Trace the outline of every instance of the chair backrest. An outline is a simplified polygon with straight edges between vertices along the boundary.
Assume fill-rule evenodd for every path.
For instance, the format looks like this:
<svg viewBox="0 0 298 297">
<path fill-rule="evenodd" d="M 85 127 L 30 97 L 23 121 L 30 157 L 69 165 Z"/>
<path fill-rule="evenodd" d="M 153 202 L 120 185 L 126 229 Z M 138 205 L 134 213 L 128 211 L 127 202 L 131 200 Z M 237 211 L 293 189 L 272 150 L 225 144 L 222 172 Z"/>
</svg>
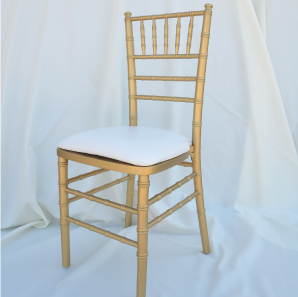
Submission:
<svg viewBox="0 0 298 297">
<path fill-rule="evenodd" d="M 212 4 L 206 4 L 204 11 L 198 11 L 157 15 L 132 17 L 130 12 L 125 12 L 126 36 L 128 69 L 129 91 L 129 122 L 130 126 L 137 126 L 137 99 L 146 100 L 177 101 L 175 102 L 189 102 L 194 103 L 193 124 L 192 136 L 193 150 L 194 155 L 200 155 L 201 124 L 204 87 L 207 57 L 212 10 Z M 142 76 L 136 75 L 135 66 L 135 59 L 193 59 L 198 58 L 197 77 L 157 76 Z M 194 98 L 145 95 L 138 95 L 136 91 L 136 80 L 191 81 L 196 81 L 195 92 Z M 203 16 L 203 21 L 199 54 L 190 54 L 193 26 L 193 18 L 196 16 Z M 190 17 L 187 40 L 187 45 L 186 54 L 179 54 L 180 38 L 180 30 L 181 26 L 180 22 L 182 17 Z M 177 18 L 175 48 L 175 54 L 168 54 L 168 18 Z M 156 33 L 156 19 L 165 19 L 164 28 L 164 55 L 156 55 L 157 42 Z M 134 46 L 132 22 L 140 21 L 142 55 L 134 55 Z M 152 20 L 152 29 L 153 55 L 146 55 L 144 20 Z"/>
</svg>

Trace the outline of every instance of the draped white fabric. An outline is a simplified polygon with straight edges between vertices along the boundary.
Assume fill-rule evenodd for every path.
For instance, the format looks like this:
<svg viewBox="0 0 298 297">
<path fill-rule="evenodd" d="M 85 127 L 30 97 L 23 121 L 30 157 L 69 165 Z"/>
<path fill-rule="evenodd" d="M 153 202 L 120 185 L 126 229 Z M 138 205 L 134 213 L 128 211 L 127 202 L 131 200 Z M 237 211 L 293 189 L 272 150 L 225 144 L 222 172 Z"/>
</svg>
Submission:
<svg viewBox="0 0 298 297">
<path fill-rule="evenodd" d="M 293 0 L 285 2 L 274 0 L 214 0 L 204 100 L 202 138 L 202 167 L 206 210 L 212 253 L 208 255 L 202 255 L 194 200 L 149 231 L 148 296 L 296 296 L 298 289 L 296 268 L 298 263 L 298 81 L 297 2 Z M 178 1 L 160 0 L 145 1 L 51 0 L 3 0 L 2 5 L 2 225 L 4 229 L 2 260 L 2 296 L 134 296 L 136 279 L 135 249 L 80 228 L 71 227 L 71 268 L 62 268 L 60 251 L 57 161 L 56 150 L 58 143 L 70 135 L 90 129 L 128 125 L 128 99 L 124 12 L 131 11 L 133 15 L 141 15 L 202 10 L 205 2 L 201 0 Z M 169 129 L 191 138 L 192 104 L 142 101 L 138 105 L 139 125 Z M 81 199 L 70 206 L 71 216 L 90 222 L 136 240 L 135 225 L 127 229 L 123 228 L 124 212 Z M 197 61 L 193 60 L 138 60 L 137 75 L 152 75 L 191 76 L 196 74 Z M 138 82 L 138 93 L 143 94 L 194 97 L 194 82 Z M 166 172 L 151 176 L 150 197 L 189 174 L 190 168 L 176 167 Z M 193 185 L 188 183 L 150 208 L 149 219 L 153 218 L 192 193 Z M 87 190 L 123 176 L 120 172 L 108 172 L 74 184 L 79 190 Z M 98 196 L 125 204 L 125 183 L 101 192 Z M 202 18 L 196 16 L 191 53 L 198 53 Z M 69 162 L 69 177 L 93 170 L 86 166 Z M 169 54 L 174 52 L 176 19 L 169 21 Z M 163 52 L 163 21 L 157 20 L 157 53 Z M 145 21 L 146 53 L 152 53 L 151 21 Z M 188 19 L 182 18 L 180 53 L 185 53 Z M 139 22 L 134 23 L 135 53 L 141 53 Z"/>
</svg>

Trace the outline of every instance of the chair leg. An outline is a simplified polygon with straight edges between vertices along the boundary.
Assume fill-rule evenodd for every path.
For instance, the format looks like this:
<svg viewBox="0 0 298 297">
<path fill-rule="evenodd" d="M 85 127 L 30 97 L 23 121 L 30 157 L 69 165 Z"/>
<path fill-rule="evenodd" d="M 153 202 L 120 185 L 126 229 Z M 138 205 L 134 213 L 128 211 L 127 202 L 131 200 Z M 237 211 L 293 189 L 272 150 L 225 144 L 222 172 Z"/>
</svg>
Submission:
<svg viewBox="0 0 298 297">
<path fill-rule="evenodd" d="M 146 289 L 147 267 L 147 261 L 148 253 L 147 249 L 148 239 L 148 203 L 149 181 L 149 176 L 144 175 L 140 175 L 138 182 L 138 203 L 137 207 L 138 213 L 138 227 L 137 225 L 138 240 L 137 255 L 138 259 L 137 272 L 137 297 L 146 297 Z"/>
<path fill-rule="evenodd" d="M 135 179 L 135 175 L 129 175 L 130 177 L 127 182 L 126 202 L 126 205 L 131 207 L 133 206 L 134 188 Z M 125 215 L 125 228 L 129 227 L 131 226 L 132 214 L 133 213 L 126 212 Z"/>
<path fill-rule="evenodd" d="M 208 236 L 207 224 L 206 220 L 204 203 L 202 185 L 202 180 L 201 175 L 197 175 L 194 179 L 194 184 L 196 192 L 197 191 L 201 193 L 196 197 L 197 210 L 199 222 L 201 237 L 203 249 L 203 253 L 208 254 L 210 253 L 209 239 Z"/>
<path fill-rule="evenodd" d="M 62 157 L 58 157 L 59 180 L 59 191 L 60 219 L 61 236 L 62 256 L 62 263 L 63 267 L 70 267 L 70 250 L 69 229 L 69 222 L 65 220 L 69 213 L 68 194 L 64 191 L 68 184 L 68 161 Z"/>
</svg>

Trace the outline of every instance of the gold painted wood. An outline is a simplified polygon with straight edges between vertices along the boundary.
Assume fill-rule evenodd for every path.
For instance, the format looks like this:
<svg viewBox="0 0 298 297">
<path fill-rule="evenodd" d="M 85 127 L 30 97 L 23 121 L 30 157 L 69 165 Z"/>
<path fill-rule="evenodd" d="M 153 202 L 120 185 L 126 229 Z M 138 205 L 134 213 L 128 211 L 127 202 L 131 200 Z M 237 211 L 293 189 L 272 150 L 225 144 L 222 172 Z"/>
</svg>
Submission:
<svg viewBox="0 0 298 297">
<path fill-rule="evenodd" d="M 126 204 L 128 207 L 132 207 L 133 206 L 134 188 L 135 179 L 135 175 L 129 175 L 129 178 L 127 182 L 126 202 Z M 125 215 L 125 226 L 126 228 L 130 226 L 131 226 L 132 215 L 130 212 L 126 212 Z"/>
<path fill-rule="evenodd" d="M 129 126 L 137 126 L 137 99 L 146 100 L 155 100 L 194 103 L 192 145 L 189 151 L 175 158 L 150 166 L 137 166 L 116 160 L 94 155 L 58 149 L 57 154 L 59 158 L 59 177 L 60 211 L 63 266 L 68 267 L 70 263 L 69 248 L 69 221 L 78 225 L 128 244 L 137 247 L 138 268 L 137 279 L 137 297 L 146 297 L 146 282 L 148 247 L 148 229 L 167 217 L 193 199 L 196 198 L 198 216 L 204 253 L 210 253 L 203 195 L 201 172 L 201 163 L 200 148 L 201 142 L 202 108 L 209 37 L 212 5 L 206 3 L 204 11 L 190 12 L 139 17 L 132 17 L 130 12 L 125 13 L 125 18 L 127 53 L 129 97 Z M 138 237 L 137 242 L 75 219 L 69 217 L 68 210 L 69 203 L 77 200 L 83 197 L 87 199 L 119 209 L 126 212 L 125 227 L 131 226 L 131 213 L 137 214 L 137 229 Z M 198 59 L 197 77 L 144 76 L 136 76 L 135 65 L 135 59 Z M 196 81 L 194 98 L 180 97 L 137 95 L 136 80 L 191 81 Z M 149 186 L 149 176 L 168 169 L 176 165 L 194 168 L 193 172 L 183 179 L 150 199 L 148 198 Z M 184 184 L 191 179 L 194 179 L 195 192 L 153 220 L 148 225 L 148 207 L 152 204 Z M 91 190 L 85 193 L 68 188 L 68 184 L 101 172 L 111 170 L 128 174 L 128 176 Z M 94 196 L 91 194 L 127 180 L 127 192 L 126 205 L 124 205 Z M 194 16 L 203 15 L 203 22 L 199 54 L 189 54 L 191 46 Z M 73 161 L 101 168 L 90 173 L 80 175 L 68 180 L 67 175 L 67 160 Z M 177 18 L 175 46 L 175 54 L 168 55 L 168 18 Z M 186 54 L 178 54 L 180 45 L 181 17 L 190 17 L 187 40 Z M 141 37 L 142 55 L 134 55 L 132 21 L 141 21 Z M 157 55 L 156 19 L 165 19 L 164 38 L 164 55 Z M 153 55 L 146 55 L 145 46 L 145 35 L 144 20 L 152 20 Z M 139 175 L 138 184 L 138 198 L 137 209 L 133 208 L 133 196 L 135 175 Z M 184 162 L 191 154 L 192 162 Z M 68 200 L 68 193 L 76 195 Z"/>
<path fill-rule="evenodd" d="M 97 175 L 101 173 L 107 172 L 109 170 L 103 169 L 99 169 L 88 173 L 79 175 L 75 177 L 71 178 L 68 180 L 68 184 L 84 179 L 92 176 Z"/>
<path fill-rule="evenodd" d="M 153 50 L 153 54 L 156 55 L 157 45 L 157 41 L 156 28 L 156 24 L 155 19 L 153 19 L 152 24 L 152 34 Z M 143 54 L 144 56 L 144 53 Z"/>
<path fill-rule="evenodd" d="M 168 28 L 169 30 L 168 22 L 168 18 L 165 18 L 164 33 L 164 54 L 166 55 L 168 52 Z"/>
<path fill-rule="evenodd" d="M 193 167 L 192 162 L 182 162 L 177 165 L 181 166 L 188 167 Z"/>
<path fill-rule="evenodd" d="M 169 187 L 160 193 L 151 198 L 148 202 L 149 206 L 159 201 L 163 198 L 171 193 L 175 190 L 179 188 L 183 185 L 188 182 L 195 177 L 198 173 L 192 173 L 184 178 L 173 185 Z"/>
<path fill-rule="evenodd" d="M 148 204 L 149 182 L 149 175 L 139 175 L 138 184 L 138 206 L 137 204 L 138 215 L 137 230 L 138 238 L 137 243 L 138 241 L 137 260 L 138 260 L 137 267 L 137 297 L 146 297 L 146 289 L 147 267 L 147 262 L 148 252 L 147 248 L 148 244 Z"/>
<path fill-rule="evenodd" d="M 180 97 L 162 96 L 158 96 L 152 95 L 154 96 L 144 95 L 135 95 L 134 98 L 142 100 L 149 100 L 166 101 L 181 102 L 190 103 L 194 103 L 195 99 L 193 98 L 184 97 Z M 202 103 L 202 101 L 199 102 Z"/>
<path fill-rule="evenodd" d="M 94 194 L 104 190 L 105 189 L 109 188 L 113 186 L 123 182 L 129 179 L 129 176 L 127 176 L 122 178 L 121 178 L 114 181 L 88 191 L 84 194 Z M 71 203 L 78 200 L 84 198 L 80 196 L 75 196 L 68 199 L 68 202 Z"/>
<path fill-rule="evenodd" d="M 120 210 L 130 212 L 134 214 L 137 214 L 137 210 L 131 207 L 111 201 L 107 199 L 100 198 L 93 195 L 87 194 L 83 192 L 69 188 L 67 188 L 66 187 L 65 192 L 75 195 L 80 196 L 91 201 L 106 205 Z"/>
<path fill-rule="evenodd" d="M 189 157 L 189 151 L 175 158 L 150 166 L 138 166 L 123 162 L 112 159 L 106 158 L 99 156 L 81 153 L 61 149 L 57 148 L 57 155 L 70 160 L 84 164 L 89 165 L 100 168 L 106 168 L 106 169 L 124 173 L 138 175 L 143 174 L 150 175 L 155 174 L 170 168 L 176 165 L 185 160 Z"/>
<path fill-rule="evenodd" d="M 116 234 L 111 232 L 95 226 L 81 221 L 68 216 L 66 219 L 69 222 L 71 222 L 77 225 L 85 228 L 90 230 L 91 231 L 96 232 L 110 238 L 117 240 L 121 242 L 132 246 L 137 247 L 137 242 L 127 238 L 123 236 L 120 236 Z"/>
<path fill-rule="evenodd" d="M 144 24 L 142 19 L 140 23 L 141 39 L 142 53 L 144 56 L 146 52 L 145 37 L 145 29 Z"/>
<path fill-rule="evenodd" d="M 194 155 L 194 146 L 190 146 L 189 155 L 190 153 L 191 159 L 193 159 Z"/>
<path fill-rule="evenodd" d="M 195 77 L 189 77 L 171 76 L 135 76 L 134 79 L 139 80 L 145 80 L 162 81 L 196 81 L 197 78 Z"/>
<path fill-rule="evenodd" d="M 179 16 L 177 19 L 176 31 L 176 35 L 175 50 L 175 54 L 177 55 L 179 51 L 180 41 L 180 37 L 181 23 L 181 19 Z"/>
<path fill-rule="evenodd" d="M 199 100 L 203 100 L 205 78 L 206 66 L 209 40 L 212 8 L 212 4 L 206 4 L 205 7 L 203 23 L 201 36 L 200 53 L 200 58 L 198 62 L 197 79 L 196 87 L 195 92 L 195 98 Z M 202 180 L 202 176 L 196 176 L 194 179 L 195 190 L 201 194 L 196 197 L 197 210 L 199 221 L 202 242 L 203 248 L 203 252 L 206 254 L 210 253 L 210 249 L 205 212 L 203 196 Z M 193 130 L 192 139 L 194 150 L 192 161 L 193 165 L 193 172 L 201 172 L 201 126 L 202 125 L 198 124 L 193 126 Z M 202 119 L 202 104 L 194 104 L 193 123 L 201 123 Z"/>
<path fill-rule="evenodd" d="M 62 258 L 62 263 L 63 267 L 70 267 L 70 248 L 69 227 L 69 223 L 66 219 L 69 214 L 68 194 L 65 191 L 68 185 L 68 160 L 62 157 L 58 157 L 58 162 L 59 184 L 59 195 L 60 217 L 61 240 Z"/>
<path fill-rule="evenodd" d="M 191 12 L 184 12 L 180 13 L 164 14 L 159 15 L 141 16 L 131 17 L 131 21 L 149 20 L 156 19 L 174 18 L 183 17 L 188 17 L 193 15 L 194 16 L 204 15 L 204 11 L 193 11 Z"/>
<path fill-rule="evenodd" d="M 199 54 L 168 54 L 164 55 L 135 55 L 131 56 L 132 58 L 137 59 L 196 59 L 200 57 Z M 131 57 L 129 56 L 128 56 L 129 58 Z"/>
<path fill-rule="evenodd" d="M 131 18 L 131 12 L 126 12 L 125 15 L 126 37 L 127 51 L 128 77 L 135 76 L 135 61 L 133 55 L 134 57 L 134 45 L 133 32 Z M 137 124 L 137 100 L 133 98 L 132 97 L 129 101 L 129 125 L 132 126 L 136 126 Z M 136 81 L 134 80 L 128 80 L 129 92 L 129 96 L 132 96 L 136 94 Z M 143 53 L 144 55 L 144 50 Z"/>
<path fill-rule="evenodd" d="M 191 46 L 192 35 L 193 29 L 193 17 L 194 19 L 193 14 L 190 18 L 189 29 L 188 31 L 187 46 L 186 54 L 189 54 Z"/>
<path fill-rule="evenodd" d="M 197 191 L 192 194 L 188 196 L 183 200 L 162 214 L 151 221 L 149 222 L 148 227 L 150 228 L 160 222 L 167 217 L 182 207 L 189 202 L 199 194 Z"/>
</svg>

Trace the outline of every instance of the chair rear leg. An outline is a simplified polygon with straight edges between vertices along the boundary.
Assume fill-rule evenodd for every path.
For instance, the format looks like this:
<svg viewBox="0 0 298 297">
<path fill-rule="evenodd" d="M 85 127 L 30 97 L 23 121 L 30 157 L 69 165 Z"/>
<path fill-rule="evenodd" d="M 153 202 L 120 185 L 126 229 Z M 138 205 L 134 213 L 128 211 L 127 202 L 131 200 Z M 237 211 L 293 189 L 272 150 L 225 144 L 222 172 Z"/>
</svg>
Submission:
<svg viewBox="0 0 298 297">
<path fill-rule="evenodd" d="M 134 206 L 133 205 L 134 190 L 135 176 L 135 175 L 129 175 L 129 178 L 127 182 L 126 202 L 126 205 L 130 207 Z M 125 217 L 125 226 L 126 228 L 131 226 L 132 214 L 133 213 L 126 212 Z"/>
<path fill-rule="evenodd" d="M 66 193 L 64 189 L 68 186 L 68 161 L 62 157 L 58 157 L 59 182 L 59 191 L 60 219 L 61 236 L 62 256 L 62 263 L 63 267 L 70 267 L 70 250 L 69 229 L 69 222 L 65 220 L 69 213 L 68 193 Z"/>
<path fill-rule="evenodd" d="M 138 224 L 137 228 L 138 238 L 137 243 L 138 241 L 137 252 L 138 261 L 137 268 L 137 297 L 146 297 L 146 290 L 147 268 L 147 261 L 148 253 L 147 249 L 148 241 L 148 203 L 149 181 L 149 176 L 141 175 L 140 174 L 138 182 L 138 203 L 137 207 L 138 213 Z"/>
<path fill-rule="evenodd" d="M 197 210 L 199 222 L 201 237 L 203 249 L 203 253 L 208 254 L 210 253 L 210 249 L 209 242 L 207 226 L 205 211 L 203 194 L 202 185 L 202 179 L 201 175 L 197 175 L 194 179 L 194 184 L 196 192 L 197 191 L 201 193 L 196 197 Z"/>
</svg>

